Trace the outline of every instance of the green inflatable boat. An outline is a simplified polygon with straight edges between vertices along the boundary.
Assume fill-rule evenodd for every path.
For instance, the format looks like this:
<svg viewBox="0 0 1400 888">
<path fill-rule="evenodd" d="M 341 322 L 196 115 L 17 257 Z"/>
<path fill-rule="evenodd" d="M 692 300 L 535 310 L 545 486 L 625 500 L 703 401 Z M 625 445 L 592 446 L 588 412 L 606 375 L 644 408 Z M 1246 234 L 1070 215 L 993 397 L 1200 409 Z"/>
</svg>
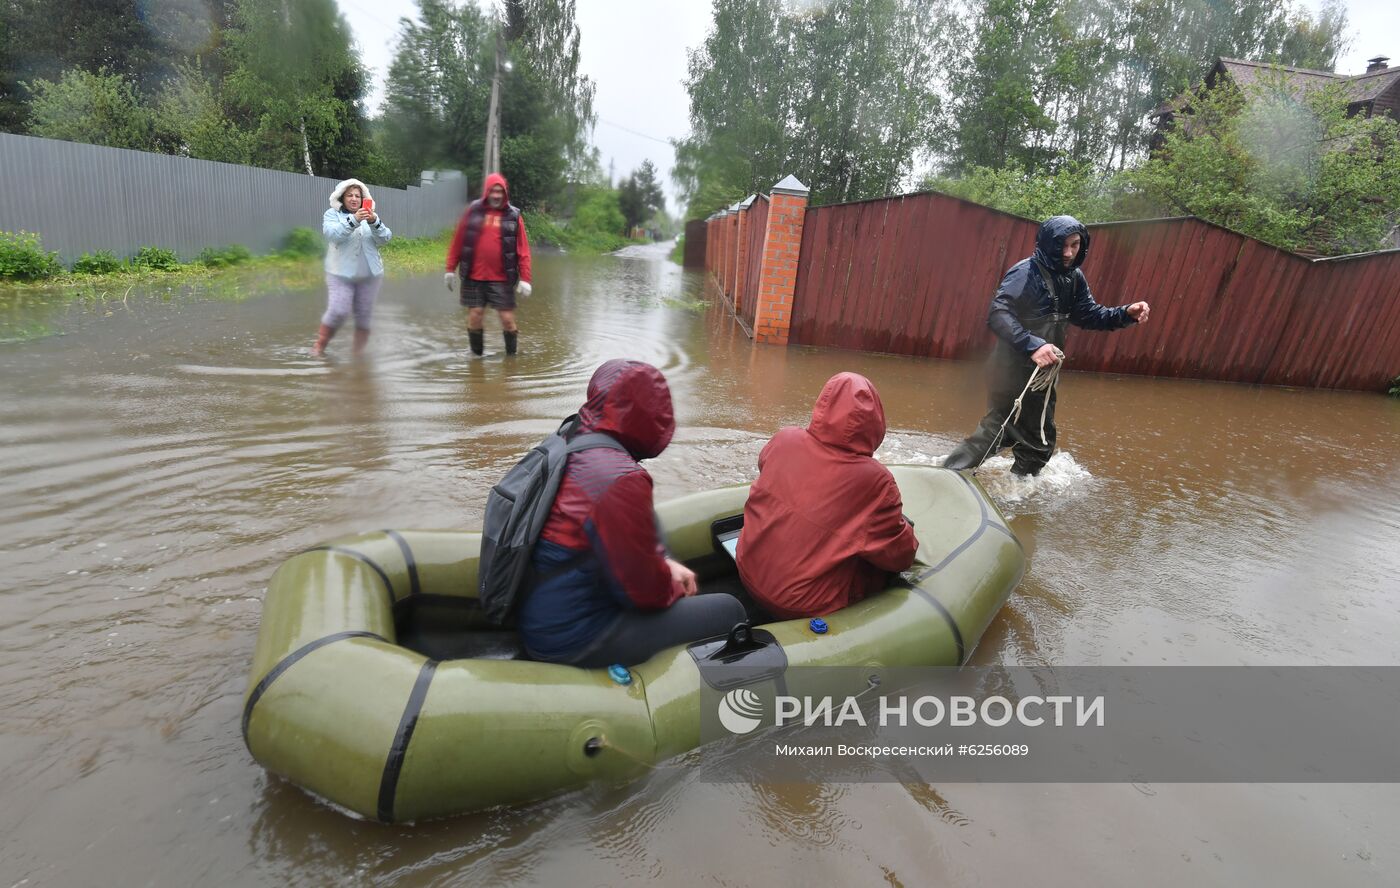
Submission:
<svg viewBox="0 0 1400 888">
<path fill-rule="evenodd" d="M 594 781 L 624 781 L 651 765 L 700 745 L 700 698 L 706 664 L 724 639 L 670 648 L 630 670 L 587 669 L 524 660 L 515 634 L 488 626 L 475 604 L 478 533 L 442 531 L 385 531 L 344 538 L 295 555 L 278 568 L 268 588 L 241 721 L 245 744 L 259 764 L 334 804 L 380 822 L 409 822 L 542 798 Z M 921 540 L 915 565 L 887 590 L 826 618 L 828 631 L 817 635 L 805 619 L 768 623 L 751 633 L 782 666 L 961 666 L 1024 573 L 1026 555 L 1001 514 L 971 476 L 935 467 L 893 466 L 907 512 Z M 748 488 L 744 485 L 689 495 L 656 507 L 672 554 L 696 570 L 704 592 L 737 582 L 733 562 L 723 550 L 716 531 L 741 513 Z"/>
</svg>

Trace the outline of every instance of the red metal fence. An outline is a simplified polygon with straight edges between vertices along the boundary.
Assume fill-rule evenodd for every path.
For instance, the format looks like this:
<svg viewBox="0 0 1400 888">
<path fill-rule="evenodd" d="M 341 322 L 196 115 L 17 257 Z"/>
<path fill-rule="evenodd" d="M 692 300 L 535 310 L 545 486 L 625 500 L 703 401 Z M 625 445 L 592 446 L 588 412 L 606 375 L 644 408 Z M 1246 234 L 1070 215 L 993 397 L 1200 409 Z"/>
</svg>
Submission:
<svg viewBox="0 0 1400 888">
<path fill-rule="evenodd" d="M 685 226 L 683 258 L 683 268 L 705 268 L 707 224 L 704 220 L 690 220 Z"/>
<path fill-rule="evenodd" d="M 1153 305 L 1150 323 L 1109 335 L 1072 329 L 1065 347 L 1074 369 L 1344 389 L 1378 390 L 1400 372 L 1400 250 L 1312 261 L 1193 218 L 1090 225 L 1092 245 L 1083 270 L 1097 299 L 1111 306 L 1144 299 Z M 985 323 L 989 301 L 1005 269 L 1032 252 L 1037 223 L 944 195 L 927 193 L 807 209 L 792 305 L 791 343 L 964 359 L 982 352 L 994 341 Z"/>
</svg>

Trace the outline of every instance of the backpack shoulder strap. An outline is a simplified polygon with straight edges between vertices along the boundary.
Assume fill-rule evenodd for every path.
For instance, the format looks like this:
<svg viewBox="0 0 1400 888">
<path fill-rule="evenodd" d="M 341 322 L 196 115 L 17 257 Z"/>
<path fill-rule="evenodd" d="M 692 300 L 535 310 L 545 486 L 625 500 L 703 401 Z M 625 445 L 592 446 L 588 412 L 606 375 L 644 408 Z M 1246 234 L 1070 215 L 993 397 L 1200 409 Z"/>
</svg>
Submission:
<svg viewBox="0 0 1400 888">
<path fill-rule="evenodd" d="M 566 452 L 571 454 L 579 451 L 604 447 L 608 447 L 625 452 L 628 452 L 622 444 L 605 433 L 591 432 L 578 435 L 569 442 Z"/>
</svg>

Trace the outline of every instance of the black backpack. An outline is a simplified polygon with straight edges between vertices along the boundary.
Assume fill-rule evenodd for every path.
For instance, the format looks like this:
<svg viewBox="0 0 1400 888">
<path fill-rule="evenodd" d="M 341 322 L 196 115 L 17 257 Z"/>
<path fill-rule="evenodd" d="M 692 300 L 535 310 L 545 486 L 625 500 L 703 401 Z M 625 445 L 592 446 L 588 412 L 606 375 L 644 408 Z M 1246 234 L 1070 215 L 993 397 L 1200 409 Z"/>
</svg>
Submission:
<svg viewBox="0 0 1400 888">
<path fill-rule="evenodd" d="M 568 441 L 566 436 L 577 427 L 578 419 L 577 414 L 565 420 L 559 429 L 530 450 L 493 488 L 487 498 L 480 550 L 478 598 L 483 611 L 494 624 L 503 625 L 513 615 L 521 590 L 529 576 L 534 546 L 548 517 L 562 481 L 569 454 L 598 447 L 610 447 L 627 452 L 623 445 L 608 435 L 600 433 L 583 433 Z"/>
</svg>

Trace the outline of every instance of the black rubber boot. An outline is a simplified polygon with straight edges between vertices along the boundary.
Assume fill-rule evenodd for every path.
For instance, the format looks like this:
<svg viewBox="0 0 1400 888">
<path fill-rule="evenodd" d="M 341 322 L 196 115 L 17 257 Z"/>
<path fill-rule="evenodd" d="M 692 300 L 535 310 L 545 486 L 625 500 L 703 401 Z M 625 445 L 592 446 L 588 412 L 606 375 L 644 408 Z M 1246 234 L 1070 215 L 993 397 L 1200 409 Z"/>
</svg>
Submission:
<svg viewBox="0 0 1400 888">
<path fill-rule="evenodd" d="M 974 468 L 981 464 L 977 454 L 968 445 L 961 445 L 947 456 L 941 464 L 945 468 L 960 470 Z"/>
<path fill-rule="evenodd" d="M 516 355 L 517 351 L 518 332 L 514 331 L 503 331 L 506 355 Z"/>
<path fill-rule="evenodd" d="M 484 330 L 468 330 L 469 335 L 470 347 L 472 353 L 477 356 L 483 355 L 484 351 Z"/>
</svg>

